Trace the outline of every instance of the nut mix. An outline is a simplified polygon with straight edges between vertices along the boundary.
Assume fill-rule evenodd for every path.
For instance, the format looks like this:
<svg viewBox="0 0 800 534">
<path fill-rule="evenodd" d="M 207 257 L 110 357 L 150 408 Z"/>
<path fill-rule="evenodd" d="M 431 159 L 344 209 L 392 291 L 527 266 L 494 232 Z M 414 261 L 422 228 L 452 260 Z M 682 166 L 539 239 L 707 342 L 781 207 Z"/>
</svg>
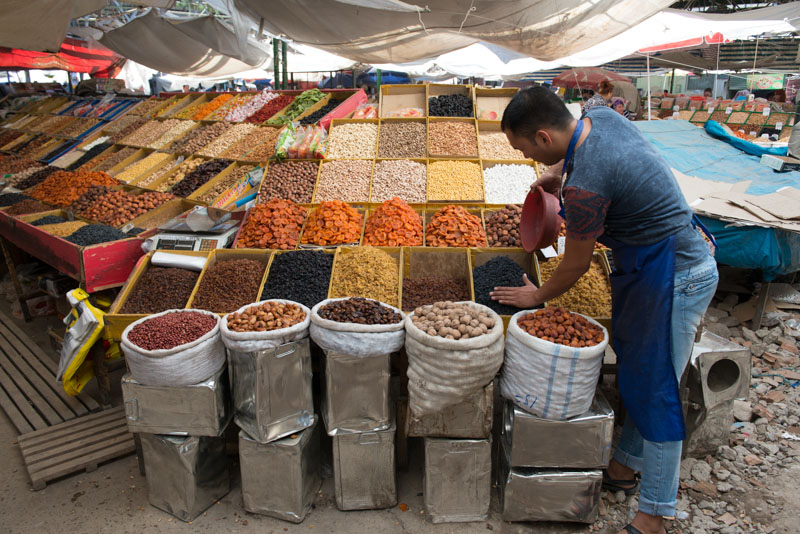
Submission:
<svg viewBox="0 0 800 534">
<path fill-rule="evenodd" d="M 199 152 L 206 146 L 214 141 L 234 126 L 226 122 L 218 122 L 211 124 L 203 125 L 192 131 L 171 145 L 167 150 L 168 152 L 182 154 L 194 154 Z"/>
<path fill-rule="evenodd" d="M 491 214 L 486 220 L 486 230 L 488 243 L 490 247 L 522 247 L 519 230 L 521 217 L 521 207 L 517 205 L 507 205 L 506 207 Z"/>
<path fill-rule="evenodd" d="M 455 156 L 478 157 L 478 145 L 476 128 L 474 122 L 448 121 L 441 122 L 430 122 L 428 129 L 428 152 L 430 156 Z"/>
<path fill-rule="evenodd" d="M 341 200 L 347 202 L 367 202 L 369 199 L 370 177 L 373 162 L 366 160 L 339 160 L 323 162 L 321 168 L 319 180 L 314 198 L 316 202 L 323 202 L 329 200 Z"/>
<path fill-rule="evenodd" d="M 14 174 L 35 166 L 39 165 L 36 161 L 12 155 L 10 156 L 4 156 L 0 158 L 0 173 L 5 174 Z"/>
<path fill-rule="evenodd" d="M 363 216 L 344 202 L 336 200 L 321 203 L 309 216 L 300 243 L 324 246 L 356 243 L 360 240 Z"/>
<path fill-rule="evenodd" d="M 280 132 L 279 128 L 257 127 L 244 137 L 221 154 L 224 157 L 234 159 L 246 159 L 250 161 L 257 161 L 266 160 L 273 156 L 275 152 L 275 143 Z"/>
<path fill-rule="evenodd" d="M 259 261 L 247 259 L 230 259 L 216 262 L 212 267 L 206 269 L 192 303 L 192 307 L 220 313 L 230 313 L 247 304 L 255 301 L 265 269 L 265 264 Z"/>
<path fill-rule="evenodd" d="M 134 116 L 148 117 L 159 107 L 164 104 L 165 100 L 163 99 L 154 98 L 141 101 L 140 103 L 133 107 L 129 113 L 129 115 Z"/>
<path fill-rule="evenodd" d="M 457 340 L 468 339 L 482 336 L 495 327 L 495 319 L 489 314 L 468 303 L 455 303 L 450 300 L 416 308 L 411 318 L 412 323 L 418 328 L 429 335 Z"/>
<path fill-rule="evenodd" d="M 427 196 L 429 201 L 482 201 L 484 197 L 484 190 L 482 172 L 479 164 L 466 161 L 434 161 L 428 165 L 428 172 Z"/>
<path fill-rule="evenodd" d="M 247 219 L 238 238 L 237 248 L 266 248 L 287 250 L 296 248 L 302 227 L 307 215 L 307 209 L 297 205 L 287 200 L 273 199 L 249 209 Z"/>
<path fill-rule="evenodd" d="M 604 339 L 604 334 L 602 328 L 590 322 L 580 315 L 573 313 L 562 307 L 552 306 L 520 317 L 517 324 L 522 329 L 529 334 L 542 340 L 577 348 L 590 347 L 601 343 Z"/>
<path fill-rule="evenodd" d="M 379 249 L 371 247 L 357 247 L 345 253 L 340 253 L 337 258 L 332 275 L 329 298 L 342 298 L 358 296 L 379 301 L 397 307 L 398 305 L 399 278 L 398 261 L 387 253 Z"/>
<path fill-rule="evenodd" d="M 592 261 L 589 271 L 581 277 L 575 285 L 566 293 L 548 302 L 548 305 L 560 306 L 591 317 L 611 317 L 611 291 L 610 282 L 602 267 L 599 259 L 595 256 Z M 564 257 L 562 255 L 539 264 L 543 282 L 547 281 L 556 269 Z"/>
<path fill-rule="evenodd" d="M 385 158 L 426 158 L 426 126 L 424 122 L 387 122 L 382 123 L 380 129 L 378 152 L 378 157 Z"/>
<path fill-rule="evenodd" d="M 525 272 L 522 267 L 507 256 L 498 256 L 473 269 L 473 282 L 475 301 L 490 308 L 500 315 L 511 315 L 519 311 L 519 308 L 501 303 L 491 299 L 490 293 L 497 287 L 519 287 L 523 285 L 523 276 Z"/>
<path fill-rule="evenodd" d="M 198 272 L 180 268 L 160 267 L 151 266 L 137 281 L 126 301 L 120 309 L 119 314 L 150 314 L 157 313 L 171 309 L 180 309 L 186 305 L 199 276 Z"/>
<path fill-rule="evenodd" d="M 140 117 L 123 117 L 121 120 L 128 118 L 133 119 L 122 126 L 118 131 L 113 133 L 109 138 L 109 143 L 118 143 L 147 123 L 147 119 Z"/>
<path fill-rule="evenodd" d="M 198 167 L 207 161 L 199 158 L 195 158 L 184 160 L 179 167 L 162 182 L 154 187 L 159 191 L 164 192 L 171 190 L 170 189 L 175 185 L 180 182 L 190 174 Z M 138 183 L 139 186 L 152 185 L 156 180 L 151 181 L 154 177 L 152 176 Z"/>
<path fill-rule="evenodd" d="M 126 147 L 106 157 L 96 166 L 90 167 L 87 163 L 86 168 L 79 168 L 80 171 L 98 171 L 106 172 L 137 152 L 137 149 L 130 147 Z"/>
<path fill-rule="evenodd" d="M 52 174 L 40 184 L 30 190 L 29 195 L 41 201 L 60 206 L 67 206 L 74 202 L 90 188 L 97 185 L 111 186 L 118 185 L 118 181 L 104 172 L 87 172 L 78 170 L 73 172 L 65 171 L 59 171 Z"/>
<path fill-rule="evenodd" d="M 403 278 L 402 297 L 402 311 L 411 311 L 420 306 L 442 301 L 464 301 L 470 299 L 468 283 L 467 279 L 450 279 L 438 277 L 428 277 L 426 278 Z"/>
<path fill-rule="evenodd" d="M 117 179 L 128 183 L 138 177 L 146 171 L 157 165 L 171 156 L 160 152 L 154 152 L 148 156 L 130 164 L 123 170 L 115 175 Z"/>
<path fill-rule="evenodd" d="M 374 168 L 371 195 L 371 202 L 381 202 L 398 196 L 409 203 L 424 203 L 426 199 L 426 191 L 427 173 L 425 164 L 407 160 L 387 160 L 376 162 Z"/>
<path fill-rule="evenodd" d="M 293 162 L 289 161 L 276 164 L 270 164 L 266 175 L 263 180 L 259 194 L 259 202 L 274 198 L 281 198 L 290 200 L 297 203 L 311 203 L 313 192 L 316 181 L 319 164 L 314 162 Z"/>
<path fill-rule="evenodd" d="M 149 121 L 127 137 L 121 141 L 124 144 L 140 147 L 144 147 L 155 141 L 170 128 L 173 124 L 166 124 L 171 121 L 164 121 L 153 120 Z"/>
<path fill-rule="evenodd" d="M 164 126 L 164 133 L 156 139 L 147 145 L 148 148 L 161 149 L 182 136 L 196 125 L 195 121 L 190 121 L 174 119 L 170 119 L 163 122 Z"/>
<path fill-rule="evenodd" d="M 251 306 L 240 312 L 234 312 L 227 316 L 227 327 L 234 332 L 260 332 L 269 331 L 291 327 L 304 321 L 307 315 L 297 304 L 282 302 L 269 301 L 260 304 Z"/>
<path fill-rule="evenodd" d="M 378 129 L 376 124 L 368 123 L 347 123 L 337 125 L 332 128 L 328 140 L 328 145 L 326 157 L 330 159 L 359 158 L 375 158 L 376 146 L 378 135 Z"/>
<path fill-rule="evenodd" d="M 318 312 L 321 318 L 337 322 L 371 325 L 386 325 L 399 323 L 402 319 L 402 315 L 392 309 L 381 304 L 380 302 L 360 297 L 353 297 L 342 300 L 331 302 L 319 308 Z"/>
<path fill-rule="evenodd" d="M 404 201 L 396 197 L 391 200 L 384 201 L 366 220 L 363 245 L 392 247 L 399 246 L 423 246 L 423 233 L 422 218 Z"/>
<path fill-rule="evenodd" d="M 481 247 L 486 246 L 486 237 L 480 217 L 469 213 L 466 209 L 460 206 L 450 205 L 441 209 L 431 217 L 426 229 L 425 246 L 438 247 Z"/>
<path fill-rule="evenodd" d="M 732 112 L 725 123 L 730 124 L 744 124 L 747 120 L 750 114 L 747 112 Z"/>
<path fill-rule="evenodd" d="M 503 159 L 524 160 L 525 158 L 522 151 L 514 149 L 510 144 L 505 134 L 501 132 L 492 132 L 488 133 L 480 133 L 479 137 L 480 153 L 482 159 Z"/>
<path fill-rule="evenodd" d="M 212 160 L 203 163 L 196 168 L 183 179 L 172 187 L 171 192 L 177 196 L 186 197 L 190 195 L 221 172 L 231 164 L 231 160 Z"/>
<path fill-rule="evenodd" d="M 246 124 L 237 124 L 228 129 L 225 133 L 221 135 L 215 140 L 204 147 L 197 154 L 212 157 L 218 156 L 227 150 L 232 146 L 242 140 L 248 135 L 258 128 L 256 125 Z"/>
<path fill-rule="evenodd" d="M 301 303 L 310 308 L 327 298 L 334 254 L 318 251 L 303 250 L 277 254 L 273 258 L 262 293 L 258 300 L 275 299 L 283 299 Z"/>
<path fill-rule="evenodd" d="M 134 326 L 128 334 L 128 341 L 145 350 L 160 350 L 171 349 L 195 341 L 212 330 L 217 325 L 217 318 L 207 314 L 189 311 L 177 311 L 148 319 Z"/>
</svg>

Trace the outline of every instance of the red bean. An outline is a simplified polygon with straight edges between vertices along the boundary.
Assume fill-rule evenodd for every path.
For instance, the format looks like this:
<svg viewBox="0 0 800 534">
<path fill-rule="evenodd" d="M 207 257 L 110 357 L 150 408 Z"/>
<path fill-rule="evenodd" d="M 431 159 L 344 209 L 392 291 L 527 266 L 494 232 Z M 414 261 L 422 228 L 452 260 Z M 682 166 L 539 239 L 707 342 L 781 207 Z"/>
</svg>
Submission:
<svg viewBox="0 0 800 534">
<path fill-rule="evenodd" d="M 171 349 L 181 345 L 189 343 L 201 337 L 213 329 L 217 322 L 216 317 L 203 313 L 187 311 L 188 312 L 173 312 L 146 320 L 136 325 L 128 334 L 128 340 L 133 344 L 145 350 L 156 350 Z"/>
</svg>

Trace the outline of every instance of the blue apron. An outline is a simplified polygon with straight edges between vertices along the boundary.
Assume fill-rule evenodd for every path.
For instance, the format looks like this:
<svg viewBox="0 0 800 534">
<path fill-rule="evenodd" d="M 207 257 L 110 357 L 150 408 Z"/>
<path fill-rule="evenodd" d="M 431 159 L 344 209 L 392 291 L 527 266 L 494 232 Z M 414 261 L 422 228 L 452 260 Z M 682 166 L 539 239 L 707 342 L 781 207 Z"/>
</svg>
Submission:
<svg viewBox="0 0 800 534">
<path fill-rule="evenodd" d="M 612 297 L 612 328 L 613 344 L 618 360 L 618 385 L 623 402 L 637 428 L 645 439 L 656 442 L 685 440 L 685 426 L 678 385 L 672 361 L 671 324 L 674 282 L 675 240 L 673 235 L 651 245 L 629 245 L 604 235 L 598 240 L 612 250 L 616 270 L 611 274 Z M 566 154 L 563 169 L 567 174 L 577 141 L 583 129 L 583 122 L 579 120 Z M 560 215 L 565 218 L 562 194 Z M 568 177 L 562 181 L 562 191 Z"/>
</svg>

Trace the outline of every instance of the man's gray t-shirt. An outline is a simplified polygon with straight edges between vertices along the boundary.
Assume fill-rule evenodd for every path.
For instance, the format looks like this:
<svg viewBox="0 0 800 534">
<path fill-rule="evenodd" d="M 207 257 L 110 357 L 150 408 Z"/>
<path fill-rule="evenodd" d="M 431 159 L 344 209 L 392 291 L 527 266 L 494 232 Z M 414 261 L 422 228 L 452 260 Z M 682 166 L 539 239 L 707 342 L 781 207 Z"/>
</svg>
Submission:
<svg viewBox="0 0 800 534">
<path fill-rule="evenodd" d="M 574 239 L 598 238 L 602 233 L 629 245 L 651 245 L 675 234 L 676 250 L 675 270 L 685 270 L 703 261 L 709 253 L 708 246 L 691 223 L 692 213 L 668 165 L 656 150 L 631 122 L 610 108 L 595 107 L 584 115 L 591 119 L 592 127 L 586 139 L 576 150 L 568 169 L 568 177 L 563 188 L 566 211 L 567 236 Z"/>
</svg>

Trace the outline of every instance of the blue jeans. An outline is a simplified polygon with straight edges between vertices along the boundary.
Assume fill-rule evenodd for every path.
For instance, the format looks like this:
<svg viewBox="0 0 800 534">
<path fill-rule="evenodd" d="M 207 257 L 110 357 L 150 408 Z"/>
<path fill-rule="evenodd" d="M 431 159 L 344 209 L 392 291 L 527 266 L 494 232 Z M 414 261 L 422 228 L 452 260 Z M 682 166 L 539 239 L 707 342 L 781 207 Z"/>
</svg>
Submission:
<svg viewBox="0 0 800 534">
<path fill-rule="evenodd" d="M 652 442 L 644 439 L 628 414 L 624 423 L 620 441 L 614 456 L 615 460 L 633 470 L 642 473 L 641 491 L 638 503 L 639 511 L 656 516 L 675 516 L 682 446 L 682 441 L 662 442 Z M 709 256 L 702 264 L 675 273 L 672 315 L 671 319 L 673 358 L 673 366 L 679 384 L 691 355 L 695 334 L 702 318 L 715 293 L 718 281 L 717 265 L 713 257 Z"/>
</svg>

